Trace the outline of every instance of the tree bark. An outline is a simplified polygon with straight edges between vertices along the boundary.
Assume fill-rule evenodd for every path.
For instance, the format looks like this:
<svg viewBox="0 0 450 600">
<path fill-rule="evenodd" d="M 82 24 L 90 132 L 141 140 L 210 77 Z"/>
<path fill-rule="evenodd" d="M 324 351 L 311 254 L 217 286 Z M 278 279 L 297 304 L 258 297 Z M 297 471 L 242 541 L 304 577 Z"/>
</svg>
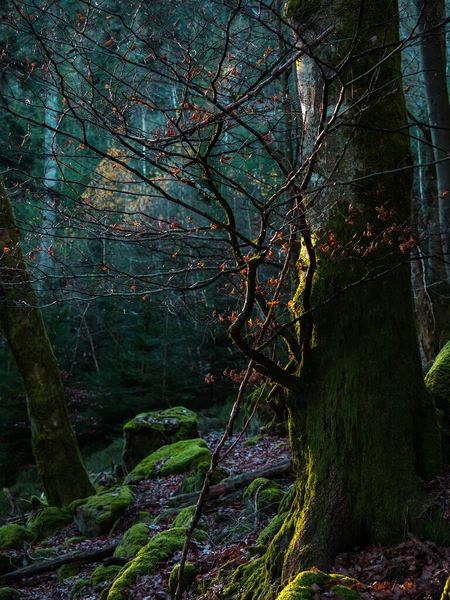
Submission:
<svg viewBox="0 0 450 600">
<path fill-rule="evenodd" d="M 447 84 L 446 67 L 447 60 L 446 56 L 445 5 L 443 0 L 415 0 L 419 11 L 419 25 L 422 34 L 421 43 L 421 53 L 422 71 L 425 84 L 426 98 L 434 155 L 436 162 L 439 210 L 439 220 L 441 232 L 442 247 L 447 281 L 450 285 L 450 136 L 450 107 Z"/>
<path fill-rule="evenodd" d="M 326 186 L 306 215 L 311 230 L 315 230 L 317 267 L 309 294 L 304 274 L 294 300 L 294 312 L 302 324 L 297 333 L 304 346 L 295 388 L 288 397 L 289 423 L 297 492 L 291 512 L 267 553 L 270 576 L 286 581 L 303 569 L 314 566 L 327 569 L 335 555 L 354 546 L 373 543 L 389 544 L 403 538 L 406 519 L 412 526 L 423 496 L 418 477 L 428 479 L 440 471 L 440 445 L 434 405 L 424 386 L 414 317 L 408 251 L 412 190 L 411 148 L 406 132 L 407 118 L 402 86 L 399 52 L 395 52 L 398 35 L 398 10 L 392 0 L 329 2 L 291 0 L 286 12 L 296 26 L 299 36 L 307 41 L 334 22 L 334 40 L 314 58 L 303 58 L 299 70 L 299 87 L 304 118 L 309 130 L 304 134 L 308 144 L 317 148 L 315 173 Z M 319 146 L 314 142 L 322 120 L 337 107 L 342 99 L 335 126 L 327 132 Z M 311 335 L 306 328 L 312 325 L 300 316 L 306 309 L 323 304 L 314 314 Z"/>
<path fill-rule="evenodd" d="M 63 386 L 58 365 L 48 338 L 36 295 L 30 280 L 19 241 L 19 233 L 16 228 L 12 205 L 2 178 L 0 178 L 0 328 L 16 361 L 23 383 L 27 398 L 27 406 L 31 426 L 32 446 L 40 478 L 49 504 L 55 506 L 66 506 L 76 499 L 92 495 L 95 491 L 83 466 L 76 438 L 71 426 L 65 401 Z"/>
</svg>

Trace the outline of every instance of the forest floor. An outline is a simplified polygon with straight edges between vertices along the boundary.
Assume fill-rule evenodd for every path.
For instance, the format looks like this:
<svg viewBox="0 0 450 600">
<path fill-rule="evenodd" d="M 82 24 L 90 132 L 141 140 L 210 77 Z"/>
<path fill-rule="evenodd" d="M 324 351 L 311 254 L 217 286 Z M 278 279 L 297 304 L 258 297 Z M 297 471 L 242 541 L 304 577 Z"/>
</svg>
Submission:
<svg viewBox="0 0 450 600">
<path fill-rule="evenodd" d="M 363 599 L 438 600 L 450 571 L 450 547 L 440 547 L 430 542 L 422 542 L 410 536 L 403 543 L 391 548 L 375 546 L 355 550 L 337 557 L 333 572 L 357 578 L 363 585 L 357 590 Z M 254 559 L 257 536 L 274 515 L 253 512 L 243 501 L 242 491 L 230 496 L 207 502 L 204 513 L 209 525 L 209 540 L 205 543 L 193 542 L 188 559 L 198 567 L 199 573 L 190 591 L 184 593 L 184 600 L 214 600 L 222 598 L 227 573 L 231 573 L 237 566 Z M 149 481 L 143 481 L 132 487 L 136 500 L 132 508 L 128 510 L 112 534 L 90 539 L 69 541 L 81 535 L 73 524 L 44 541 L 22 550 L 13 552 L 15 564 L 19 567 L 32 563 L 37 551 L 42 548 L 52 548 L 58 558 L 70 553 L 102 548 L 120 540 L 125 531 L 134 523 L 139 513 L 145 511 L 156 517 L 168 507 L 170 498 L 180 485 L 184 475 L 176 475 Z M 289 458 L 289 444 L 287 438 L 263 437 L 252 446 L 246 445 L 245 440 L 240 441 L 222 464 L 232 475 L 254 471 Z M 55 571 L 8 584 L 19 591 L 21 600 L 69 600 L 73 586 L 79 578 L 89 578 L 100 562 L 83 565 L 76 577 L 60 582 Z M 171 569 L 181 560 L 178 552 L 168 562 L 160 563 L 153 576 L 141 577 L 129 589 L 128 600 L 170 600 L 171 596 L 168 590 L 168 579 Z M 450 498 L 450 476 L 435 482 L 441 497 Z M 76 595 L 83 600 L 99 600 L 100 592 L 89 588 Z M 167 523 L 162 521 L 155 525 L 149 525 L 149 538 L 167 527 Z M 99 476 L 101 482 L 108 485 L 118 484 L 110 474 L 104 473 Z M 219 434 L 203 436 L 211 448 L 218 442 Z M 335 597 L 327 591 L 318 590 L 315 600 Z M 293 484 L 292 476 L 279 481 L 286 490 Z M 202 582 L 213 581 L 202 595 Z"/>
</svg>

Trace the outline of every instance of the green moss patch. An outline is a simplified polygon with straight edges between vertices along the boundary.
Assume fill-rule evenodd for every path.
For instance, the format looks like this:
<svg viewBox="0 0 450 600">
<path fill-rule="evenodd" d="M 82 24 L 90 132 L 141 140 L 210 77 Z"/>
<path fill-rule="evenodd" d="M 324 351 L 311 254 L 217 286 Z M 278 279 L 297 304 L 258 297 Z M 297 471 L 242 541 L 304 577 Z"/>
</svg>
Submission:
<svg viewBox="0 0 450 600">
<path fill-rule="evenodd" d="M 35 540 L 36 536 L 31 530 L 16 524 L 9 524 L 11 525 L 6 525 L 0 528 L 0 549 L 21 549 L 25 543 L 29 544 Z"/>
<path fill-rule="evenodd" d="M 17 600 L 20 596 L 20 595 L 18 591 L 12 588 L 8 587 L 0 587 L 0 600 Z"/>
<path fill-rule="evenodd" d="M 124 535 L 121 541 L 114 552 L 114 556 L 122 558 L 133 558 L 141 548 L 147 544 L 149 534 L 149 530 L 146 524 L 142 523 L 139 523 L 132 526 Z"/>
<path fill-rule="evenodd" d="M 28 523 L 29 527 L 36 535 L 40 539 L 44 539 L 50 536 L 54 533 L 64 528 L 72 522 L 72 516 L 70 512 L 64 509 L 53 507 L 45 507 L 35 515 L 30 516 Z"/>
<path fill-rule="evenodd" d="M 284 495 L 284 493 L 280 485 L 274 482 L 264 478 L 257 478 L 248 486 L 244 493 L 243 497 L 246 502 L 258 511 L 271 510 L 276 511 L 282 500 Z"/>
<path fill-rule="evenodd" d="M 57 572 L 59 582 L 62 582 L 68 579 L 75 577 L 79 573 L 81 569 L 81 565 L 78 563 L 73 563 L 69 564 L 65 564 L 60 567 Z"/>
<path fill-rule="evenodd" d="M 105 565 L 101 565 L 95 569 L 90 578 L 90 583 L 93 587 L 101 585 L 114 579 L 119 573 L 122 569 L 122 567 L 115 565 L 103 566 Z"/>
<path fill-rule="evenodd" d="M 175 407 L 170 409 L 139 414 L 124 426 L 125 446 L 123 456 L 123 464 L 127 470 L 133 469 L 141 460 L 161 447 L 186 439 L 191 439 L 199 437 L 197 418 L 195 413 L 183 407 Z"/>
<path fill-rule="evenodd" d="M 125 486 L 112 491 L 108 491 L 91 497 L 73 502 L 69 508 L 73 515 L 73 519 L 80 532 L 89 537 L 94 537 L 98 535 L 109 533 L 116 521 L 121 517 L 124 512 L 134 501 L 133 495 L 129 487 Z"/>
<path fill-rule="evenodd" d="M 257 539 L 258 544 L 267 545 L 275 536 L 281 528 L 286 518 L 288 513 L 284 512 L 275 516 L 268 524 L 260 533 Z"/>
<path fill-rule="evenodd" d="M 278 596 L 276 600 L 312 600 L 320 591 L 322 595 L 338 598 L 342 600 L 360 600 L 361 597 L 355 589 L 361 586 L 359 582 L 351 578 L 334 575 L 330 575 L 318 570 L 300 572 L 295 579 L 284 588 Z"/>
<path fill-rule="evenodd" d="M 125 483 L 134 483 L 146 479 L 151 479 L 186 472 L 196 468 L 201 462 L 210 460 L 211 453 L 203 439 L 196 439 L 186 440 L 162 447 L 139 463 L 125 479 Z"/>
<path fill-rule="evenodd" d="M 183 584 L 182 589 L 187 590 L 191 586 L 195 579 L 197 575 L 198 571 L 195 565 L 190 562 L 186 562 L 184 566 L 183 573 Z M 173 596 L 176 591 L 178 583 L 178 578 L 180 569 L 180 565 L 178 563 L 172 570 L 169 577 L 169 589 Z"/>
<path fill-rule="evenodd" d="M 176 495 L 196 492 L 202 489 L 205 476 L 210 466 L 210 462 L 201 462 L 192 474 L 185 477 L 175 494 Z M 229 474 L 226 470 L 219 466 L 214 469 L 210 482 L 211 486 L 219 483 L 228 477 Z"/>
<path fill-rule="evenodd" d="M 194 515 L 196 509 L 196 505 L 191 505 L 181 510 L 176 517 L 172 523 L 172 527 L 188 527 Z M 208 524 L 204 518 L 202 517 L 197 525 L 197 529 L 205 531 L 209 530 Z"/>
<path fill-rule="evenodd" d="M 172 528 L 154 536 L 147 545 L 142 548 L 138 553 L 136 557 L 130 564 L 126 566 L 112 584 L 107 597 L 108 600 L 123 600 L 124 595 L 123 593 L 130 585 L 134 583 L 139 576 L 146 576 L 152 574 L 157 564 L 161 561 L 166 560 L 176 552 L 182 550 L 184 544 L 185 534 L 185 528 Z"/>
</svg>

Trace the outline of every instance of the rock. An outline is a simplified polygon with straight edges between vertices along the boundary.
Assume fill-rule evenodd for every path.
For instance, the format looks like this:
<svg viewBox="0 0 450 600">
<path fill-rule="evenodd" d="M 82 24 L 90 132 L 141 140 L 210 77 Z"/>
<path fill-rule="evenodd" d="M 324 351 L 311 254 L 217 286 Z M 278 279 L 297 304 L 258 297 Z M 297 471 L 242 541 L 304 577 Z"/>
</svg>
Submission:
<svg viewBox="0 0 450 600">
<path fill-rule="evenodd" d="M 135 559 L 125 566 L 120 574 L 113 583 L 109 591 L 107 598 L 109 600 L 123 600 L 125 590 L 136 581 L 137 577 L 152 575 L 157 564 L 171 557 L 174 553 L 182 550 L 184 544 L 185 534 L 185 528 L 173 528 L 155 535 L 146 546 L 139 551 Z"/>
<path fill-rule="evenodd" d="M 21 597 L 20 596 L 19 592 L 13 588 L 7 587 L 0 587 L 0 600 L 17 600 Z"/>
<path fill-rule="evenodd" d="M 25 543 L 32 543 L 35 539 L 35 535 L 31 530 L 16 524 L 11 524 L 0 527 L 0 549 L 22 549 Z"/>
<path fill-rule="evenodd" d="M 144 458 L 164 445 L 169 445 L 184 439 L 193 439 L 199 436 L 198 430 L 197 417 L 195 413 L 183 407 L 176 407 L 170 409 L 139 414 L 123 427 L 125 442 L 123 457 L 123 464 L 126 472 L 130 471 Z"/>
<path fill-rule="evenodd" d="M 114 556 L 122 558 L 133 558 L 141 548 L 147 544 L 149 535 L 149 529 L 147 525 L 143 523 L 139 523 L 132 526 L 124 535 L 121 541 L 114 552 Z"/>
<path fill-rule="evenodd" d="M 61 530 L 72 522 L 72 517 L 70 512 L 64 509 L 46 506 L 35 514 L 30 515 L 28 522 L 29 527 L 36 535 L 39 540 L 45 539 L 57 531 Z"/>
<path fill-rule="evenodd" d="M 273 481 L 263 478 L 257 478 L 248 486 L 244 493 L 243 498 L 254 510 L 268 512 L 266 511 L 271 511 L 275 512 L 283 498 L 284 493 L 280 485 Z"/>
<path fill-rule="evenodd" d="M 205 476 L 210 466 L 210 462 L 201 462 L 192 474 L 185 477 L 180 486 L 173 495 L 187 494 L 200 491 L 202 488 Z M 210 485 L 216 485 L 228 477 L 229 473 L 222 467 L 219 466 L 214 469 L 211 480 Z"/>
<path fill-rule="evenodd" d="M 91 537 L 109 533 L 116 522 L 120 518 L 124 512 L 134 501 L 133 495 L 129 487 L 124 486 L 112 491 L 110 490 L 106 491 L 94 496 L 72 502 L 69 509 L 73 515 L 73 519 L 77 527 L 82 534 Z"/>
<path fill-rule="evenodd" d="M 182 587 L 183 591 L 187 590 L 191 586 L 195 579 L 198 573 L 198 571 L 194 564 L 190 562 L 186 562 L 184 566 L 183 573 L 183 585 Z M 169 577 L 169 589 L 172 595 L 175 595 L 178 583 L 178 576 L 180 568 L 178 563 L 172 570 Z"/>
<path fill-rule="evenodd" d="M 203 439 L 191 439 L 182 441 L 162 447 L 139 463 L 125 479 L 125 483 L 135 483 L 144 479 L 151 479 L 186 472 L 196 468 L 201 463 L 210 459 L 211 453 Z"/>
<path fill-rule="evenodd" d="M 78 563 L 68 563 L 70 564 L 65 564 L 60 567 L 57 572 L 58 579 L 59 583 L 74 577 L 79 573 L 81 569 L 81 565 Z"/>
<path fill-rule="evenodd" d="M 122 567 L 115 565 L 103 566 L 105 565 L 101 565 L 95 569 L 90 578 L 90 582 L 91 586 L 95 587 L 110 581 L 114 579 L 122 569 Z"/>
<path fill-rule="evenodd" d="M 175 518 L 171 526 L 172 527 L 188 527 L 194 514 L 196 509 L 196 505 L 191 505 L 181 510 Z M 204 517 L 201 517 L 196 529 L 202 530 L 207 532 L 209 529 L 208 523 Z"/>
</svg>

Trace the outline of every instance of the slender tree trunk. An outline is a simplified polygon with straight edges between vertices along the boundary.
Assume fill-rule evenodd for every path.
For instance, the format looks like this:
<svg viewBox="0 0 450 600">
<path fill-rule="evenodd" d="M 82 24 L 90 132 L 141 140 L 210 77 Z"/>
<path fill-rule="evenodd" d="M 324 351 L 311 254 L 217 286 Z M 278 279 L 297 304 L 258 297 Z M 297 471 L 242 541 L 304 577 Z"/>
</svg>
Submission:
<svg viewBox="0 0 450 600">
<path fill-rule="evenodd" d="M 423 495 L 418 478 L 430 478 L 440 470 L 440 445 L 434 405 L 424 386 L 415 323 L 405 225 L 410 223 L 412 184 L 411 155 L 409 139 L 396 130 L 406 125 L 406 110 L 403 96 L 399 52 L 386 59 L 398 39 L 397 7 L 392 0 L 381 0 L 314 3 L 314 11 L 305 0 L 292 0 L 286 9 L 303 39 L 335 24 L 334 40 L 319 55 L 325 75 L 333 76 L 333 68 L 340 68 L 340 80 L 326 86 L 314 59 L 303 58 L 299 71 L 299 86 L 308 143 L 314 145 L 318 119 L 335 109 L 343 80 L 345 89 L 337 128 L 327 134 L 319 149 L 316 170 L 329 186 L 307 215 L 311 229 L 316 228 L 317 269 L 309 296 L 304 274 L 295 298 L 295 309 L 299 317 L 308 306 L 324 305 L 314 313 L 312 332 L 298 330 L 303 349 L 297 387 L 288 397 L 290 433 L 296 477 L 296 497 L 289 516 L 267 553 L 270 575 L 287 580 L 303 569 L 315 565 L 326 569 L 337 553 L 361 544 L 398 542 L 404 535 L 406 519 L 413 528 Z M 313 108 L 323 102 L 318 112 Z"/>
<path fill-rule="evenodd" d="M 427 106 L 436 166 L 439 206 L 439 220 L 441 232 L 442 247 L 446 268 L 446 279 L 450 285 L 450 136 L 450 107 L 447 84 L 446 65 L 445 10 L 444 0 L 416 0 L 419 13 L 419 25 L 422 33 L 421 44 L 421 56 L 423 76 L 425 84 Z"/>
<path fill-rule="evenodd" d="M 2 179 L 0 180 L 0 328 L 15 358 L 25 389 L 32 436 L 32 446 L 39 474 L 49 505 L 66 506 L 76 499 L 92 495 L 95 491 L 84 468 L 76 439 L 69 420 L 59 368 L 47 335 L 35 292 L 30 281 L 20 244 L 11 203 Z"/>
<path fill-rule="evenodd" d="M 57 129 L 59 116 L 59 96 L 57 90 L 50 87 L 46 100 L 45 113 L 44 146 L 44 154 L 45 158 L 43 183 L 46 191 L 45 191 L 42 215 L 42 228 L 41 251 L 39 263 L 40 276 L 37 281 L 37 289 L 40 293 L 45 287 L 45 280 L 51 275 L 52 263 L 52 248 L 55 237 L 56 216 L 55 205 L 55 191 L 58 180 L 58 171 L 55 152 L 55 134 L 53 129 Z"/>
</svg>

